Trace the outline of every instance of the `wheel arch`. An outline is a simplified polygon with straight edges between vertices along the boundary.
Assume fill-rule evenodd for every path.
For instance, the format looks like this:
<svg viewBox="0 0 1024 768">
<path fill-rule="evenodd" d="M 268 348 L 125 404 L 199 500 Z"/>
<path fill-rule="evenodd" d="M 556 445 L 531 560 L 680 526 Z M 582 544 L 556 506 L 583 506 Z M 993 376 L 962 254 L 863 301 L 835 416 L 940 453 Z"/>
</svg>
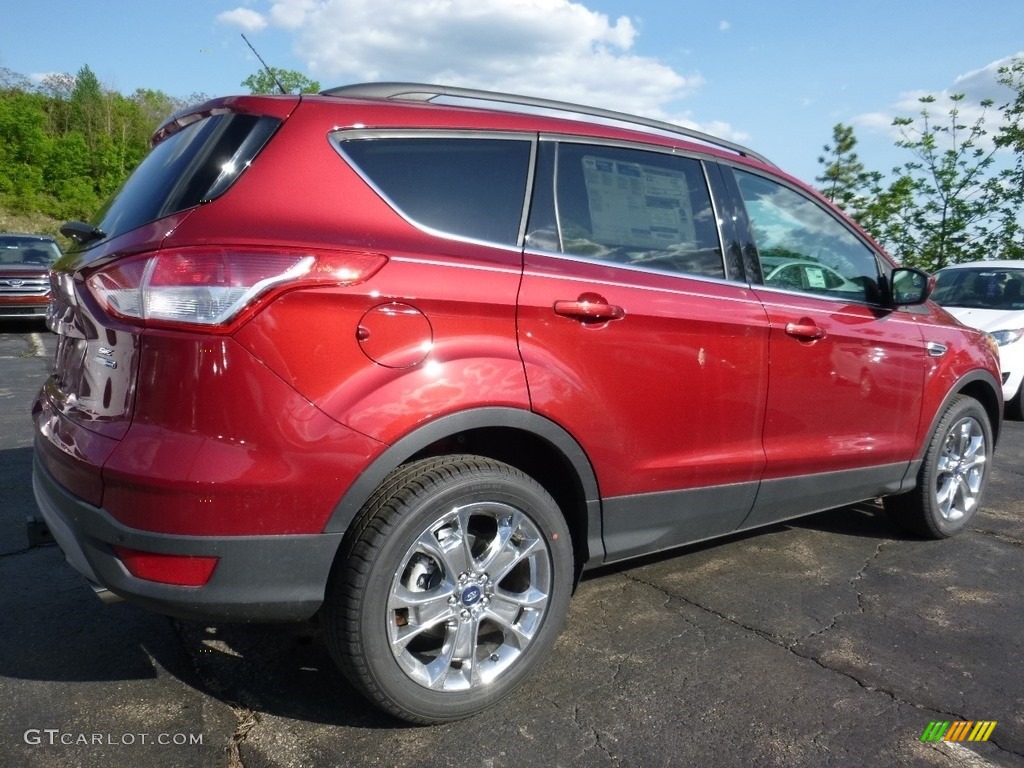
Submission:
<svg viewBox="0 0 1024 768">
<path fill-rule="evenodd" d="M 336 506 L 324 529 L 324 533 L 344 533 L 365 503 L 388 474 L 405 463 L 422 458 L 453 453 L 479 455 L 514 466 L 539 482 L 558 504 L 572 533 L 577 577 L 587 563 L 601 563 L 605 557 L 601 533 L 601 513 L 598 483 L 592 465 L 579 443 L 564 429 L 552 421 L 530 411 L 505 407 L 486 407 L 448 414 L 419 427 L 390 446 L 368 467 L 346 491 Z"/>
<path fill-rule="evenodd" d="M 972 377 L 967 377 L 959 382 L 956 393 L 968 396 L 978 401 L 988 414 L 993 438 L 993 450 L 997 444 L 1001 430 L 1003 415 L 1003 404 L 1001 394 L 1001 385 L 992 380 L 991 376 L 983 373 Z M 944 408 L 954 392 L 943 403 Z"/>
<path fill-rule="evenodd" d="M 949 390 L 934 413 L 916 457 L 919 462 L 923 458 L 932 435 L 951 402 L 957 395 L 965 395 L 979 402 L 988 415 L 993 437 L 993 449 L 998 439 L 1002 421 L 1002 408 L 1001 385 L 988 371 L 975 370 L 961 377 Z"/>
</svg>

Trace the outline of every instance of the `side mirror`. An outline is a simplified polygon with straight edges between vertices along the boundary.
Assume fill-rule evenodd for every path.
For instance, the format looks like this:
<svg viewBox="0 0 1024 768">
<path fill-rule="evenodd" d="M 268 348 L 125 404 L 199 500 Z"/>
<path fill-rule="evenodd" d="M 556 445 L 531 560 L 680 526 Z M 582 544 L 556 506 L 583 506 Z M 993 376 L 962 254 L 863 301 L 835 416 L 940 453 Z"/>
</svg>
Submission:
<svg viewBox="0 0 1024 768">
<path fill-rule="evenodd" d="M 925 302 L 931 294 L 934 284 L 934 278 L 925 272 L 914 268 L 897 268 L 892 273 L 890 280 L 891 287 L 890 296 L 891 305 L 895 307 L 919 305 Z"/>
</svg>

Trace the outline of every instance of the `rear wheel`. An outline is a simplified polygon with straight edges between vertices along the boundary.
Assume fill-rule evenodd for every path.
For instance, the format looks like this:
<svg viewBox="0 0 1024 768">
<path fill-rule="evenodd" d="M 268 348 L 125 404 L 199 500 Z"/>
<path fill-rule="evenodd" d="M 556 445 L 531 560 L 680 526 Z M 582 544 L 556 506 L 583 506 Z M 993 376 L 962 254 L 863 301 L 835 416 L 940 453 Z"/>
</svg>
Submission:
<svg viewBox="0 0 1024 768">
<path fill-rule="evenodd" d="M 546 655 L 563 625 L 572 584 L 573 560 L 569 530 L 555 502 L 539 484 L 512 467 L 475 456 L 453 456 L 418 461 L 392 472 L 360 512 L 332 573 L 323 610 L 329 651 L 350 680 L 363 694 L 390 713 L 415 723 L 443 722 L 473 715 L 510 693 Z"/>
<path fill-rule="evenodd" d="M 885 499 L 885 509 L 897 523 L 910 532 L 930 538 L 945 538 L 960 532 L 975 515 L 981 503 L 993 448 L 991 425 L 985 409 L 974 399 L 964 396 L 956 396 L 947 407 L 930 439 L 918 477 L 917 485 L 912 491 Z"/>
</svg>

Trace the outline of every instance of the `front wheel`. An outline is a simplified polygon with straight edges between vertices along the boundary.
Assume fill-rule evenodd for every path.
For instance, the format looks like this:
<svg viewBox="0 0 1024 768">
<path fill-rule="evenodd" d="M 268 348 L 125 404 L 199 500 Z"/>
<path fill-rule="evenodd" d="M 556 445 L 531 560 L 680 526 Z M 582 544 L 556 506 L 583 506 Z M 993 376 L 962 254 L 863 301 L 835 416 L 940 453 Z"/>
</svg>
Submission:
<svg viewBox="0 0 1024 768">
<path fill-rule="evenodd" d="M 389 474 L 358 515 L 330 577 L 324 608 L 325 629 L 330 653 L 352 683 L 373 702 L 394 715 L 415 723 L 445 722 L 475 714 L 510 693 L 548 653 L 564 622 L 572 585 L 573 555 L 568 527 L 554 500 L 537 482 L 508 465 L 473 456 L 454 456 L 419 460 Z"/>
<path fill-rule="evenodd" d="M 930 538 L 947 538 L 960 532 L 976 514 L 982 499 L 993 449 L 993 441 L 990 420 L 984 408 L 974 399 L 959 394 L 951 400 L 930 439 L 918 477 L 917 486 L 911 491 L 885 499 L 885 509 L 899 525 L 912 533 Z"/>
</svg>

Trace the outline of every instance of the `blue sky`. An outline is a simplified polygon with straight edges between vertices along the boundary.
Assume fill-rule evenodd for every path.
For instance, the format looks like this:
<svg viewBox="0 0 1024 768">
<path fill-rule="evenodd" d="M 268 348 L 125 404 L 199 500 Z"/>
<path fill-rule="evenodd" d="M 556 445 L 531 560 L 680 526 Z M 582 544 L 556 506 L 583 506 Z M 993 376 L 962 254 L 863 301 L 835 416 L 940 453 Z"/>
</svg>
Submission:
<svg viewBox="0 0 1024 768">
<path fill-rule="evenodd" d="M 87 63 L 104 85 L 128 94 L 142 86 L 184 98 L 197 91 L 213 96 L 241 92 L 241 81 L 260 67 L 238 34 L 243 30 L 270 65 L 302 71 L 327 86 L 380 79 L 443 82 L 571 100 L 682 122 L 749 145 L 808 182 L 821 171 L 816 160 L 837 121 L 855 125 L 861 158 L 869 168 L 885 171 L 906 157 L 892 147 L 891 117 L 916 113 L 918 95 L 966 91 L 970 99 L 1005 96 L 994 86 L 994 65 L 1024 51 L 1024 1 L 980 0 L 972 6 L 946 0 L 828 2 L 824 0 L 688 2 L 681 0 L 173 0 L 3 1 L 0 65 L 29 76 L 75 71 Z"/>
</svg>

